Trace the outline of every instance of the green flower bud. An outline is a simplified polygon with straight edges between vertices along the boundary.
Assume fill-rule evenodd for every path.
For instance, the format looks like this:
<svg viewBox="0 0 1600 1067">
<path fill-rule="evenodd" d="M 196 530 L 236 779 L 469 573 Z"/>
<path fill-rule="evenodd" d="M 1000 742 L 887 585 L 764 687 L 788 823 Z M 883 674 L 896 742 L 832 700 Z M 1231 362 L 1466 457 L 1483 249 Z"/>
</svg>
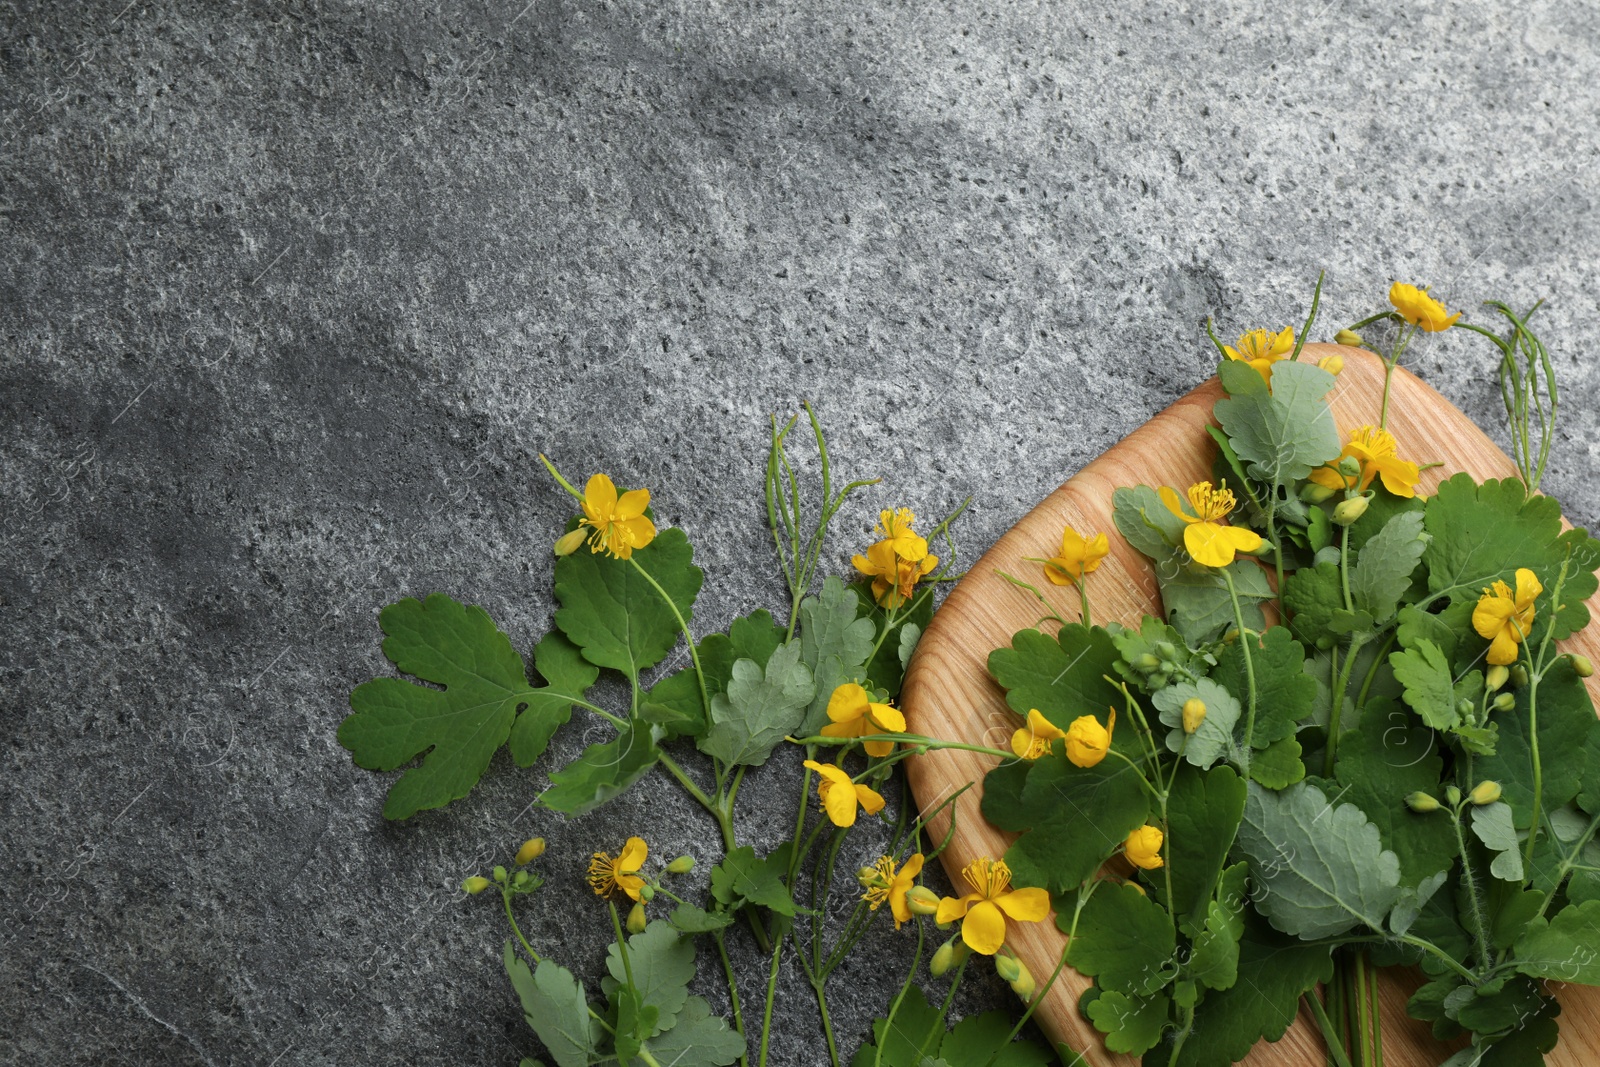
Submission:
<svg viewBox="0 0 1600 1067">
<path fill-rule="evenodd" d="M 1484 806 L 1495 803 L 1502 797 L 1502 787 L 1497 781 L 1485 780 L 1476 785 L 1469 794 L 1469 798 L 1474 805 Z"/>
<path fill-rule="evenodd" d="M 516 854 L 515 859 L 516 864 L 520 866 L 525 865 L 542 856 L 546 849 L 546 841 L 541 837 L 536 837 L 528 840 L 523 843 Z"/>
<path fill-rule="evenodd" d="M 924 886 L 918 885 L 913 887 L 907 892 L 906 899 L 908 908 L 915 915 L 925 916 L 937 914 L 940 899 L 936 893 Z"/>
<path fill-rule="evenodd" d="M 1334 509 L 1332 517 L 1334 523 L 1341 526 L 1348 526 L 1359 520 L 1366 511 L 1369 505 L 1369 499 L 1364 495 L 1359 495 L 1340 502 Z"/>
<path fill-rule="evenodd" d="M 515 874 L 512 881 L 514 886 L 520 888 L 525 886 L 531 881 L 531 877 L 527 871 L 518 870 Z"/>
<path fill-rule="evenodd" d="M 463 880 L 461 884 L 461 889 L 466 893 L 470 895 L 476 895 L 484 891 L 491 884 L 488 879 L 478 876 L 472 876 Z"/>
<path fill-rule="evenodd" d="M 626 922 L 626 930 L 632 934 L 640 934 L 645 930 L 647 923 L 647 917 L 644 904 L 640 902 L 633 905 L 629 912 Z"/>
<path fill-rule="evenodd" d="M 1347 478 L 1357 477 L 1361 472 L 1360 461 L 1353 456 L 1345 456 L 1336 464 L 1336 469 Z"/>
<path fill-rule="evenodd" d="M 497 883 L 504 884 L 507 879 L 507 871 L 505 867 L 497 864 L 492 871 L 493 880 Z"/>
<path fill-rule="evenodd" d="M 1335 343 L 1342 346 L 1351 347 L 1365 347 L 1363 338 L 1355 331 L 1348 329 L 1340 329 L 1335 336 Z"/>
<path fill-rule="evenodd" d="M 1494 665 L 1489 670 L 1485 679 L 1486 688 L 1490 692 L 1495 692 L 1503 687 L 1510 678 L 1510 672 L 1507 666 L 1501 665 Z"/>
<path fill-rule="evenodd" d="M 1164 661 L 1172 662 L 1176 661 L 1177 651 L 1175 647 L 1171 642 L 1163 640 L 1159 642 L 1155 645 L 1155 652 Z"/>
<path fill-rule="evenodd" d="M 955 950 L 956 940 L 953 938 L 940 946 L 933 955 L 930 961 L 930 972 L 933 977 L 941 977 L 955 964 Z"/>
<path fill-rule="evenodd" d="M 1441 806 L 1438 800 L 1433 796 L 1425 792 L 1417 791 L 1406 796 L 1405 803 L 1413 812 L 1426 813 L 1438 810 Z"/>
<path fill-rule="evenodd" d="M 1017 980 L 1023 972 L 1023 968 L 1019 960 L 1009 955 L 1002 954 L 994 956 L 994 962 L 997 973 L 1001 979 L 1009 983 Z"/>
<path fill-rule="evenodd" d="M 1594 674 L 1595 669 L 1591 660 L 1580 654 L 1571 654 L 1570 658 L 1574 669 L 1579 677 L 1588 678 Z"/>
<path fill-rule="evenodd" d="M 653 900 L 655 893 L 654 887 L 647 883 L 640 887 L 639 894 L 642 901 L 647 902 Z"/>
<path fill-rule="evenodd" d="M 1527 687 L 1529 681 L 1529 677 L 1525 666 L 1519 663 L 1513 665 L 1510 670 L 1512 685 L 1517 688 Z"/>
<path fill-rule="evenodd" d="M 1203 700 L 1196 697 L 1186 700 L 1182 707 L 1182 727 L 1186 735 L 1191 735 L 1195 733 L 1204 721 L 1207 713 L 1207 707 Z"/>
<path fill-rule="evenodd" d="M 667 873 L 678 875 L 689 873 L 695 867 L 696 861 L 694 857 L 689 855 L 684 855 L 676 858 L 665 867 Z"/>
<path fill-rule="evenodd" d="M 1302 501 L 1312 504 L 1320 504 L 1331 498 L 1334 494 L 1334 489 L 1309 481 L 1300 491 L 1299 496 Z"/>
<path fill-rule="evenodd" d="M 1158 670 L 1161 666 L 1161 660 L 1155 655 L 1151 653 L 1144 653 L 1137 657 L 1134 663 L 1135 668 L 1147 673 Z"/>
<path fill-rule="evenodd" d="M 1513 694 L 1509 692 L 1502 692 L 1496 696 L 1490 707 L 1495 711 L 1507 711 L 1511 709 L 1515 706 L 1515 698 Z"/>
<path fill-rule="evenodd" d="M 1036 983 L 1027 968 L 1018 961 L 1020 972 L 1019 977 L 1009 983 L 1013 992 L 1024 1001 L 1031 1001 L 1036 991 Z"/>
<path fill-rule="evenodd" d="M 564 557 L 570 555 L 578 549 L 585 541 L 585 530 L 581 527 L 567 533 L 557 540 L 554 546 L 554 554 L 559 557 Z"/>
<path fill-rule="evenodd" d="M 1460 804 L 1462 795 L 1458 787 L 1452 784 L 1447 786 L 1445 792 L 1447 801 L 1453 808 Z"/>
</svg>

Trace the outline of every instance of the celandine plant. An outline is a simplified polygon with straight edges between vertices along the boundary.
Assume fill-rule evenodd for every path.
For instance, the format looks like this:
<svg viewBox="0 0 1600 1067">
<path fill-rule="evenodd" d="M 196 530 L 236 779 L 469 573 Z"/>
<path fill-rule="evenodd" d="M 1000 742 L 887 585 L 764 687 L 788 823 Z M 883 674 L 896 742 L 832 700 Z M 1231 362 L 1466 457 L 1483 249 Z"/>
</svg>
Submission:
<svg viewBox="0 0 1600 1067">
<path fill-rule="evenodd" d="M 1078 586 L 1082 618 L 1070 622 L 1031 584 L 1048 615 L 990 656 L 989 668 L 1026 724 L 1012 743 L 1018 757 L 986 776 L 982 812 L 995 827 L 1021 834 L 1004 858 L 1015 882 L 1050 890 L 1070 964 L 1095 980 L 1079 1004 L 1111 1050 L 1170 1067 L 1217 1067 L 1240 1060 L 1261 1038 L 1280 1038 L 1305 998 L 1337 1067 L 1383 1063 L 1375 973 L 1384 965 L 1419 965 L 1428 979 L 1407 1006 L 1441 1038 L 1470 1038 L 1448 1067 L 1537 1065 L 1556 1042 L 1558 1005 L 1545 982 L 1600 983 L 1600 728 L 1584 682 L 1593 665 L 1556 647 L 1588 623 L 1600 544 L 1581 530 L 1563 530 L 1557 503 L 1534 493 L 1548 455 L 1557 395 L 1549 358 L 1522 314 L 1491 304 L 1510 324 L 1508 337 L 1460 322 L 1424 290 L 1396 283 L 1389 309 L 1339 333 L 1341 344 L 1362 345 L 1357 329 L 1385 321 L 1394 327 L 1381 406 L 1370 423 L 1341 433 L 1325 400 L 1344 360 L 1300 361 L 1301 345 L 1315 318 L 1320 284 L 1304 331 L 1247 332 L 1235 347 L 1217 344 L 1224 397 L 1215 406 L 1213 479 L 1185 488 L 1134 486 L 1114 493 L 1116 528 L 1153 565 L 1165 614 L 1134 627 L 1090 622 L 1088 578 L 1108 549 L 1104 536 L 1065 530 L 1059 556 L 1039 560 L 1051 582 Z M 1520 478 L 1479 483 L 1459 473 L 1423 498 L 1416 442 L 1398 442 L 1388 428 L 1392 372 L 1414 338 L 1460 325 L 1495 341 Z"/>
<path fill-rule="evenodd" d="M 1043 993 L 1005 945 L 1008 923 L 1044 921 L 1050 902 L 1043 888 L 1014 888 L 1005 862 L 986 859 L 967 868 L 968 894 L 942 901 L 918 879 L 944 842 L 922 842 L 923 821 L 909 821 L 900 760 L 946 743 L 911 734 L 894 703 L 906 664 L 931 613 L 933 584 L 948 577 L 954 548 L 948 529 L 965 504 L 928 532 L 949 546 L 941 561 L 907 509 L 883 510 L 876 541 L 854 558 L 855 583 L 817 575 L 831 521 L 864 480 L 835 489 L 822 426 L 807 408 L 820 464 L 820 496 L 808 503 L 786 451 L 795 420 L 772 430 L 765 505 L 790 598 L 784 618 L 760 609 L 735 621 L 724 634 L 693 635 L 693 607 L 704 578 L 683 530 L 656 528 L 647 489 L 620 490 L 604 473 L 590 476 L 581 493 L 546 460 L 548 471 L 579 509 L 555 544 L 555 629 L 532 650 L 537 684 L 509 640 L 481 609 L 438 594 L 383 609 L 384 652 L 398 670 L 432 686 L 383 677 L 357 687 L 338 738 L 362 767 L 385 771 L 408 767 L 390 789 L 384 815 L 399 820 L 466 796 L 502 745 L 523 768 L 538 764 L 554 734 L 579 709 L 610 724 L 615 734 L 551 773 L 538 805 L 569 817 L 582 817 L 660 768 L 706 810 L 720 826 L 723 850 L 710 871 L 710 898 L 688 901 L 672 889 L 672 877 L 691 870 L 698 857 L 652 861 L 647 836 L 602 844 L 587 866 L 596 909 L 615 933 L 597 989 L 525 937 L 516 913 L 541 904 L 543 839 L 523 843 L 512 864 L 464 879 L 465 894 L 497 890 L 510 931 L 503 962 L 530 1028 L 557 1067 L 609 1064 L 704 1067 L 768 1062 L 778 971 L 786 954 L 797 960 L 819 1007 L 830 1063 L 844 1063 L 828 1007 L 829 981 L 872 923 L 886 917 L 906 932 L 908 975 L 853 1067 L 917 1067 L 929 1063 L 1031 1067 L 1055 1056 L 1016 1037 L 1023 1024 L 999 1013 L 976 1016 L 947 1029 L 944 1018 L 972 954 L 987 956 L 1025 1002 Z M 744 775 L 787 742 L 803 747 L 792 838 L 764 856 L 736 840 L 734 813 Z M 862 819 L 888 820 L 893 809 L 890 851 L 852 876 L 834 877 L 847 836 Z M 716 1017 L 705 999 L 688 994 L 702 940 L 713 948 L 728 988 L 731 1018 Z M 934 922 L 954 931 L 927 959 L 930 976 L 949 981 L 941 1007 L 930 1006 L 917 984 Z M 769 957 L 761 974 L 739 976 L 726 947 L 729 936 L 750 936 Z M 602 670 L 626 681 L 626 705 L 605 707 L 594 694 Z M 645 675 L 684 640 L 691 665 L 646 684 Z M 841 881 L 860 896 L 842 924 L 825 920 Z M 903 799 L 891 808 L 883 794 L 897 790 Z"/>
</svg>

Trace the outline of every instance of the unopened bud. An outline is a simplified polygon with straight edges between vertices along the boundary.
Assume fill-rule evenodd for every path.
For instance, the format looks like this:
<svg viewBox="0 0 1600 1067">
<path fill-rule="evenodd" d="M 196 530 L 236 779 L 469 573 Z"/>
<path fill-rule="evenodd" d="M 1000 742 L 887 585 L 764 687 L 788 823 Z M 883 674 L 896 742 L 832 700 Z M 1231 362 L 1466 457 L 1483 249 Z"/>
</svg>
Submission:
<svg viewBox="0 0 1600 1067">
<path fill-rule="evenodd" d="M 1495 711 L 1507 711 L 1511 709 L 1515 706 L 1515 698 L 1513 694 L 1509 692 L 1502 692 L 1496 696 L 1490 707 Z"/>
<path fill-rule="evenodd" d="M 546 850 L 546 841 L 541 837 L 536 837 L 528 840 L 523 843 L 516 854 L 515 861 L 519 866 L 525 865 L 542 856 Z"/>
<path fill-rule="evenodd" d="M 1349 479 L 1358 476 L 1361 472 L 1360 462 L 1353 456 L 1345 456 L 1338 462 L 1337 467 L 1338 471 Z"/>
<path fill-rule="evenodd" d="M 1570 657 L 1574 670 L 1579 677 L 1586 678 L 1591 677 L 1594 673 L 1595 669 L 1591 660 L 1580 654 L 1572 654 Z"/>
<path fill-rule="evenodd" d="M 858 869 L 857 876 L 858 883 L 864 888 L 869 889 L 883 887 L 886 883 L 882 874 L 876 867 L 864 866 Z"/>
<path fill-rule="evenodd" d="M 481 876 L 472 876 L 462 880 L 461 889 L 469 895 L 476 895 L 484 891 L 491 884 L 489 880 Z"/>
<path fill-rule="evenodd" d="M 924 886 L 918 885 L 911 888 L 906 895 L 906 900 L 908 908 L 913 914 L 921 916 L 933 915 L 937 913 L 940 899 L 936 893 Z"/>
<path fill-rule="evenodd" d="M 1441 806 L 1438 800 L 1432 795 L 1422 791 L 1417 791 L 1406 796 L 1405 803 L 1413 812 L 1426 813 L 1438 810 Z"/>
<path fill-rule="evenodd" d="M 1143 886 L 1132 880 L 1121 883 L 1124 885 L 1136 891 L 1142 896 L 1149 896 Z"/>
<path fill-rule="evenodd" d="M 1368 508 L 1369 504 L 1368 498 L 1363 494 L 1340 502 L 1334 509 L 1332 517 L 1334 523 L 1343 526 L 1348 526 L 1359 520 Z"/>
<path fill-rule="evenodd" d="M 653 900 L 655 893 L 655 888 L 651 885 L 647 883 L 640 886 L 639 891 L 639 895 L 642 901 L 647 902 Z"/>
<path fill-rule="evenodd" d="M 941 977 L 955 964 L 955 953 L 956 939 L 952 938 L 941 946 L 932 956 L 929 967 L 933 977 Z"/>
<path fill-rule="evenodd" d="M 1344 360 L 1342 356 L 1338 355 L 1334 355 L 1325 358 L 1320 361 L 1318 365 L 1322 369 L 1333 375 L 1338 375 L 1344 366 Z"/>
<path fill-rule="evenodd" d="M 1236 628 L 1229 628 L 1223 637 L 1223 644 L 1235 644 L 1239 637 L 1239 630 Z"/>
<path fill-rule="evenodd" d="M 1461 801 L 1461 793 L 1458 787 L 1452 784 L 1447 786 L 1445 791 L 1446 799 L 1452 807 L 1458 806 Z"/>
<path fill-rule="evenodd" d="M 1185 733 L 1191 735 L 1197 731 L 1206 717 L 1207 707 L 1203 700 L 1197 697 L 1186 700 L 1182 707 L 1182 726 Z"/>
<path fill-rule="evenodd" d="M 678 875 L 689 873 L 694 868 L 696 861 L 694 857 L 689 855 L 684 855 L 676 858 L 665 867 L 667 873 Z"/>
<path fill-rule="evenodd" d="M 512 884 L 520 889 L 525 886 L 531 881 L 531 877 L 527 871 L 518 870 L 513 877 Z"/>
<path fill-rule="evenodd" d="M 647 923 L 646 911 L 643 902 L 638 902 L 630 909 L 626 922 L 626 928 L 630 934 L 640 934 L 645 930 Z"/>
<path fill-rule="evenodd" d="M 497 883 L 505 884 L 507 877 L 507 869 L 503 866 L 498 865 L 493 868 L 492 873 L 493 880 Z"/>
<path fill-rule="evenodd" d="M 585 541 L 585 532 L 581 526 L 565 534 L 554 543 L 554 554 L 559 557 L 569 556 L 579 548 Z"/>
<path fill-rule="evenodd" d="M 1175 646 L 1169 641 L 1164 640 L 1159 642 L 1154 646 L 1156 654 L 1164 661 L 1175 661 L 1177 652 Z"/>
<path fill-rule="evenodd" d="M 1511 671 L 1511 678 L 1513 686 L 1517 688 L 1522 688 L 1527 686 L 1529 681 L 1529 677 L 1525 666 L 1519 663 L 1512 666 Z"/>
<path fill-rule="evenodd" d="M 1001 954 L 994 957 L 995 969 L 1000 978 L 1008 983 L 1016 981 L 1023 972 L 1023 968 L 1019 960 L 1012 956 Z"/>
<path fill-rule="evenodd" d="M 1363 338 L 1355 331 L 1348 329 L 1341 329 L 1335 336 L 1335 343 L 1349 347 L 1365 347 Z"/>
<path fill-rule="evenodd" d="M 1326 486 L 1313 482 L 1309 482 L 1301 489 L 1299 496 L 1302 501 L 1313 504 L 1319 504 L 1325 502 L 1334 495 L 1335 490 Z"/>
<path fill-rule="evenodd" d="M 1137 657 L 1134 665 L 1139 669 L 1146 672 L 1152 672 L 1158 670 L 1161 665 L 1161 660 L 1155 655 L 1151 653 L 1144 653 Z"/>
<path fill-rule="evenodd" d="M 1036 984 L 1029 970 L 1018 961 L 1021 972 L 1017 979 L 1009 983 L 1013 992 L 1024 1001 L 1031 1001 L 1036 991 Z"/>
<path fill-rule="evenodd" d="M 1491 780 L 1484 780 L 1476 785 L 1469 794 L 1469 798 L 1474 805 L 1484 806 L 1495 803 L 1502 797 L 1502 787 L 1498 782 Z"/>
<path fill-rule="evenodd" d="M 1507 666 L 1501 665 L 1494 665 L 1488 671 L 1485 680 L 1486 687 L 1489 692 L 1494 692 L 1502 688 L 1510 678 L 1510 672 Z"/>
</svg>

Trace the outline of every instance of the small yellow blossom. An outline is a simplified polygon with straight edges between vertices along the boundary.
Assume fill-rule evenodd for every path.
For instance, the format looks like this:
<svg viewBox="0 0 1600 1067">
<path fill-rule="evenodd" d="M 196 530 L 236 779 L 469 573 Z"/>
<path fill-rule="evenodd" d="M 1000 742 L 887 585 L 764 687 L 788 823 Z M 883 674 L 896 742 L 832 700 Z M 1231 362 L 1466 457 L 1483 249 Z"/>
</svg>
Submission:
<svg viewBox="0 0 1600 1067">
<path fill-rule="evenodd" d="M 1403 319 L 1427 332 L 1440 332 L 1453 326 L 1461 316 L 1460 311 L 1454 315 L 1448 314 L 1443 304 L 1429 295 L 1427 290 L 1395 281 L 1391 286 L 1388 299 Z"/>
<path fill-rule="evenodd" d="M 1034 760 L 1048 752 L 1053 741 L 1069 735 L 1051 723 L 1036 709 L 1030 709 L 1027 718 L 1027 724 L 1014 732 L 1011 738 L 1011 748 L 1018 757 L 1028 760 Z"/>
<path fill-rule="evenodd" d="M 920 562 L 928 555 L 927 540 L 917 534 L 912 527 L 916 520 L 913 511 L 907 508 L 899 508 L 893 510 L 885 509 L 880 512 L 880 519 L 877 531 L 892 547 L 896 555 L 907 562 Z"/>
<path fill-rule="evenodd" d="M 1233 563 L 1236 552 L 1253 552 L 1262 545 L 1262 537 L 1247 529 L 1225 525 L 1219 522 L 1235 509 L 1236 503 L 1233 493 L 1225 487 L 1214 489 L 1208 480 L 1191 486 L 1188 491 L 1189 511 L 1185 510 L 1176 492 L 1169 487 L 1162 487 L 1159 492 L 1166 507 L 1185 522 L 1184 543 L 1190 555 L 1196 562 L 1208 567 L 1223 567 Z"/>
<path fill-rule="evenodd" d="M 1368 425 L 1357 429 L 1334 463 L 1313 470 L 1309 477 L 1311 482 L 1329 489 L 1358 489 L 1365 491 L 1377 477 L 1389 492 L 1397 497 L 1410 498 L 1415 496 L 1420 474 L 1418 464 L 1398 458 L 1398 442 L 1386 429 Z M 1339 461 L 1352 456 L 1360 465 L 1360 474 L 1347 476 L 1336 469 Z"/>
<path fill-rule="evenodd" d="M 896 553 L 894 541 L 885 539 L 869 547 L 865 555 L 854 555 L 852 562 L 858 572 L 873 579 L 872 590 L 875 601 L 882 607 L 898 608 L 910 599 L 919 581 L 938 566 L 938 556 L 924 553 L 918 560 L 907 560 Z"/>
<path fill-rule="evenodd" d="M 1186 700 L 1181 709 L 1182 728 L 1185 734 L 1190 735 L 1194 734 L 1203 723 L 1208 710 L 1204 701 L 1197 697 Z"/>
<path fill-rule="evenodd" d="M 535 837 L 524 842 L 516 854 L 515 861 L 517 865 L 523 866 L 542 856 L 546 850 L 546 841 L 541 837 Z"/>
<path fill-rule="evenodd" d="M 868 692 L 858 683 L 846 683 L 834 689 L 826 710 L 831 723 L 820 730 L 822 736 L 841 738 L 861 737 L 878 734 L 905 732 L 906 724 L 903 714 L 890 705 L 871 701 Z M 893 741 L 868 741 L 862 745 L 869 756 L 884 757 L 894 750 Z"/>
<path fill-rule="evenodd" d="M 1109 554 L 1109 543 L 1106 534 L 1100 533 L 1088 538 L 1069 525 L 1064 528 L 1059 555 L 1048 560 L 1045 565 L 1046 576 L 1054 585 L 1063 586 L 1071 584 L 1097 569 L 1101 562 Z"/>
<path fill-rule="evenodd" d="M 630 837 L 625 843 L 619 856 L 613 858 L 609 853 L 599 852 L 593 854 L 588 870 L 587 881 L 597 896 L 609 897 L 618 892 L 623 893 L 636 902 L 641 901 L 641 890 L 645 885 L 644 881 L 637 873 L 648 858 L 648 847 L 640 837 Z"/>
<path fill-rule="evenodd" d="M 868 787 L 854 783 L 847 772 L 833 765 L 823 764 L 813 760 L 805 760 L 804 766 L 817 772 L 820 777 L 818 789 L 822 810 L 837 827 L 851 827 L 856 820 L 858 808 L 872 815 L 882 810 L 885 804 L 884 797 Z"/>
<path fill-rule="evenodd" d="M 616 558 L 627 560 L 634 550 L 647 546 L 656 536 L 656 526 L 643 514 L 651 499 L 648 489 L 634 489 L 619 497 L 611 478 L 598 472 L 587 481 L 582 505 L 584 516 L 581 523 L 594 529 L 588 538 L 592 552 L 605 551 Z M 558 540 L 558 549 L 563 545 Z"/>
<path fill-rule="evenodd" d="M 884 903 L 888 902 L 897 929 L 912 918 L 912 911 L 907 897 L 923 867 L 925 860 L 921 853 L 914 853 L 897 872 L 892 856 L 881 856 L 874 866 L 877 877 L 862 898 L 869 906 L 872 911 L 877 911 Z"/>
<path fill-rule="evenodd" d="M 1142 869 L 1151 870 L 1159 868 L 1165 864 L 1160 852 L 1164 841 L 1164 833 L 1158 828 L 1147 824 L 1131 832 L 1126 839 L 1124 850 L 1129 861 Z"/>
<path fill-rule="evenodd" d="M 1273 364 L 1285 358 L 1294 348 L 1294 333 L 1290 326 L 1275 334 L 1265 328 L 1248 331 L 1240 336 L 1236 346 L 1223 346 L 1228 359 L 1248 363 L 1270 384 Z"/>
<path fill-rule="evenodd" d="M 1036 922 L 1044 920 L 1049 912 L 1049 893 L 1043 888 L 1010 889 L 1011 871 L 1005 862 L 985 857 L 972 861 L 963 871 L 963 876 L 974 891 L 959 898 L 943 898 L 935 918 L 940 925 L 962 919 L 961 936 L 964 943 L 975 952 L 992 956 L 1004 945 L 1007 917 L 1020 922 Z"/>
<path fill-rule="evenodd" d="M 1108 725 L 1103 727 L 1093 715 L 1080 716 L 1073 721 L 1066 732 L 1066 754 L 1070 762 L 1081 768 L 1090 768 L 1102 761 L 1109 750 L 1116 719 L 1115 709 L 1111 707 L 1108 711 Z"/>
<path fill-rule="evenodd" d="M 1319 361 L 1318 366 L 1330 374 L 1337 376 L 1342 370 L 1345 364 L 1344 358 L 1338 354 L 1326 357 Z"/>
<path fill-rule="evenodd" d="M 1486 588 L 1473 612 L 1472 623 L 1478 634 L 1491 642 L 1486 661 L 1492 665 L 1510 665 L 1518 660 L 1518 647 L 1531 630 L 1535 614 L 1535 599 L 1544 591 L 1534 572 L 1526 568 L 1516 570 L 1515 593 L 1505 582 L 1497 580 L 1492 587 Z"/>
</svg>

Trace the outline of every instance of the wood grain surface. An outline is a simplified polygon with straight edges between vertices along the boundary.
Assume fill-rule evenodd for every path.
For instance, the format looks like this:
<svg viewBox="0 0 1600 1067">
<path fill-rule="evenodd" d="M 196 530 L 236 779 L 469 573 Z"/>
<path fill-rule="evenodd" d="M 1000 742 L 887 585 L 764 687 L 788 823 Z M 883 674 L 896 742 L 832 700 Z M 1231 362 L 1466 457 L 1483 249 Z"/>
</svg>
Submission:
<svg viewBox="0 0 1600 1067">
<path fill-rule="evenodd" d="M 1112 552 L 1090 579 L 1094 621 L 1134 624 L 1145 614 L 1161 614 L 1150 563 L 1119 536 L 1112 519 L 1112 493 L 1119 487 L 1143 484 L 1183 487 L 1209 477 L 1214 448 L 1204 431 L 1221 391 L 1214 377 L 1172 405 L 1071 478 L 1024 517 L 984 555 L 954 588 L 921 639 L 901 694 L 911 730 L 931 736 L 1006 749 L 1019 722 L 985 668 L 989 651 L 1008 645 L 1014 632 L 1035 625 L 1041 613 L 1032 595 L 1003 581 L 997 571 L 1030 577 L 1070 620 L 1078 615 L 1076 590 L 1048 585 L 1032 558 L 1055 554 L 1063 526 L 1108 534 Z M 1479 428 L 1428 385 L 1401 369 L 1393 380 L 1390 424 L 1405 458 L 1444 464 L 1423 474 L 1423 491 L 1462 470 L 1480 480 L 1516 475 L 1515 466 Z M 961 785 L 976 781 L 977 787 L 960 797 L 958 829 L 941 862 L 959 886 L 961 868 L 976 856 L 1002 856 L 1014 837 L 991 828 L 979 814 L 982 778 L 997 762 L 992 756 L 942 750 L 909 761 L 909 778 L 921 809 L 927 811 Z M 1382 1008 L 1386 1062 L 1396 1067 L 1433 1067 L 1453 1048 L 1434 1041 L 1427 1026 L 1407 1018 L 1404 1004 L 1421 980 L 1420 972 L 1398 968 L 1384 973 Z M 1330 400 L 1342 440 L 1357 426 L 1377 422 L 1382 390 L 1382 363 L 1368 352 L 1308 343 L 1302 357 L 1313 361 L 1338 352 L 1347 360 Z M 1051 1037 L 1083 1052 L 1091 1064 L 1131 1067 L 1137 1059 L 1106 1052 L 1099 1035 L 1077 1010 L 1076 1001 L 1090 980 L 1067 967 L 1038 1009 L 1036 1018 Z M 1562 1067 L 1600 1065 L 1600 987 L 1559 986 L 1561 1041 L 1547 1062 Z M 1325 1063 L 1321 1039 L 1303 1006 L 1299 1017 L 1278 1043 L 1259 1043 L 1243 1063 L 1313 1067 Z M 1042 985 L 1060 958 L 1066 938 L 1049 923 L 1012 924 L 1007 938 Z M 1578 634 L 1566 647 L 1600 661 L 1600 623 Z M 948 825 L 948 814 L 929 828 L 939 840 Z M 1591 695 L 1600 703 L 1599 676 L 1590 680 Z M 1588 606 L 1600 616 L 1600 595 Z"/>
</svg>

